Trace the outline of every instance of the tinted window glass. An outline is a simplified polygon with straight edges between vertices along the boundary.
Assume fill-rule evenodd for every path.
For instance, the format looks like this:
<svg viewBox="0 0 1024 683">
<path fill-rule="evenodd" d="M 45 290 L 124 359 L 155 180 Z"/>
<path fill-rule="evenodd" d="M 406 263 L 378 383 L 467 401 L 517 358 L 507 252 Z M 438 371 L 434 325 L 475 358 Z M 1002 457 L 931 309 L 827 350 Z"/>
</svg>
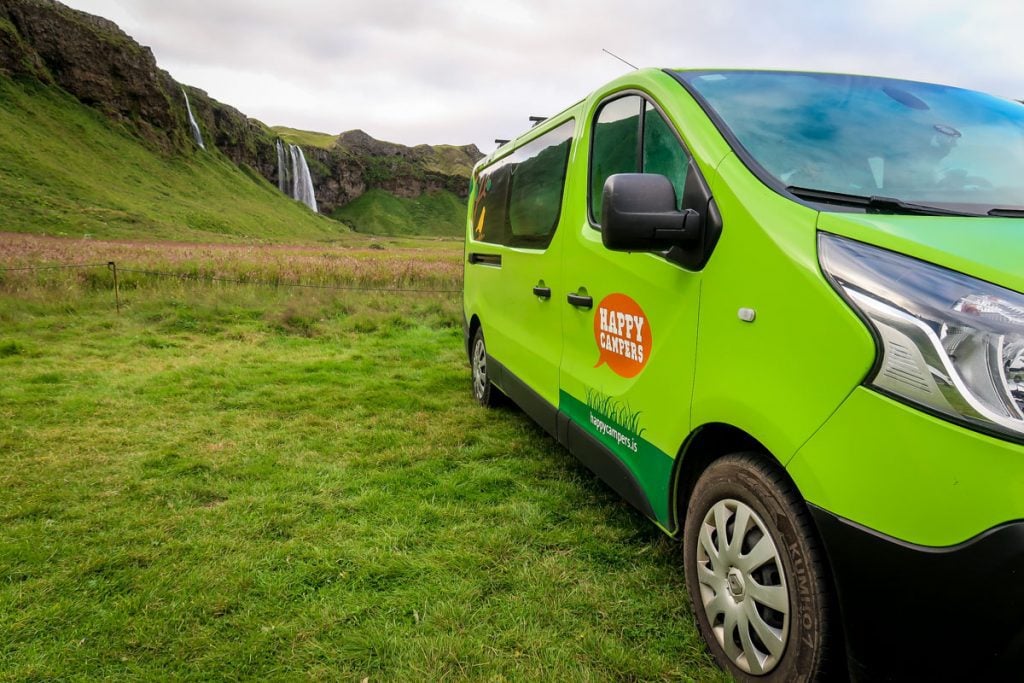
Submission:
<svg viewBox="0 0 1024 683">
<path fill-rule="evenodd" d="M 500 163 L 483 170 L 478 179 L 478 188 L 474 208 L 474 237 L 478 241 L 500 244 L 507 242 L 509 238 L 507 227 L 507 204 L 510 164 Z"/>
<path fill-rule="evenodd" d="M 628 96 L 606 103 L 599 112 L 594 127 L 591 154 L 590 203 L 592 220 L 596 224 L 600 224 L 603 185 L 609 176 L 618 173 L 632 173 L 639 172 L 639 136 L 641 108 L 644 100 L 637 96 Z"/>
<path fill-rule="evenodd" d="M 574 123 L 570 121 L 547 133 L 516 151 L 511 160 L 515 165 L 511 180 L 509 207 L 509 227 L 514 242 L 525 244 L 532 242 L 546 246 L 555 232 L 560 212 L 568 159 Z"/>
<path fill-rule="evenodd" d="M 676 192 L 677 208 L 681 207 L 687 172 L 689 167 L 689 158 L 670 125 L 651 103 L 647 103 L 645 110 L 643 156 L 643 172 L 664 175 L 672 182 Z"/>
<path fill-rule="evenodd" d="M 503 245 L 546 248 L 554 235 L 560 213 L 574 122 L 568 121 L 525 145 L 500 161 L 482 171 L 477 180 L 478 189 L 473 209 L 474 240 Z"/>
</svg>

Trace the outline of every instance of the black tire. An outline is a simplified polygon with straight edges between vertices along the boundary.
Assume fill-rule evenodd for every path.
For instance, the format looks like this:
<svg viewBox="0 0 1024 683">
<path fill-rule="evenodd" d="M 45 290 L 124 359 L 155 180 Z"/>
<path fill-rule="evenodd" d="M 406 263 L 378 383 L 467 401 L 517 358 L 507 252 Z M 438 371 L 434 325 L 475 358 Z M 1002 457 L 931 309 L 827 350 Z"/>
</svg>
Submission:
<svg viewBox="0 0 1024 683">
<path fill-rule="evenodd" d="M 493 384 L 488 373 L 487 358 L 487 352 L 482 329 L 478 328 L 474 334 L 470 346 L 470 360 L 472 375 L 472 389 L 474 398 L 482 405 L 486 407 L 493 407 L 499 405 L 501 393 Z"/>
<path fill-rule="evenodd" d="M 826 664 L 831 645 L 830 586 L 810 516 L 798 492 L 783 473 L 755 454 L 734 454 L 713 462 L 699 477 L 689 500 L 684 531 L 684 558 L 687 587 L 702 635 L 718 664 L 738 681 L 777 682 L 826 680 Z M 739 535 L 735 524 L 742 524 L 745 530 Z"/>
</svg>

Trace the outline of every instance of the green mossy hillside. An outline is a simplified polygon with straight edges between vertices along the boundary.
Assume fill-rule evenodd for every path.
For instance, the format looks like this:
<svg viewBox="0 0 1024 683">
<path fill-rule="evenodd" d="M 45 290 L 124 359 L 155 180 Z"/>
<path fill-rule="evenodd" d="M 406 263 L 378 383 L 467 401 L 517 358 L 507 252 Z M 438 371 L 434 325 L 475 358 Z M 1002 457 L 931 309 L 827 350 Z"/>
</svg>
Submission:
<svg viewBox="0 0 1024 683">
<path fill-rule="evenodd" d="M 466 222 L 466 203 L 453 193 L 446 191 L 429 192 L 414 198 L 400 198 L 380 189 L 372 189 L 347 205 L 335 211 L 333 217 L 347 224 L 358 232 L 382 235 L 414 235 L 458 237 L 464 235 Z"/>
<path fill-rule="evenodd" d="M 304 206 L 285 197 L 256 171 L 236 165 L 217 151 L 196 151 L 190 155 L 165 154 L 144 145 L 136 134 L 53 86 L 0 77 L 0 230 L 76 236 L 203 241 L 245 241 L 249 240 L 304 241 L 333 239 L 347 231 L 343 225 L 307 210 Z"/>
</svg>

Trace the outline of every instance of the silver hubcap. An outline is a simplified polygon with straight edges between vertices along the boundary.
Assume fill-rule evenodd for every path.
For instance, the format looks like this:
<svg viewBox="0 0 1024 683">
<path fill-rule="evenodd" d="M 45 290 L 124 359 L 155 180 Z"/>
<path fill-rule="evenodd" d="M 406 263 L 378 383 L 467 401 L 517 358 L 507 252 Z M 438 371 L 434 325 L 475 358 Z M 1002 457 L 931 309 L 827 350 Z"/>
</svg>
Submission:
<svg viewBox="0 0 1024 683">
<path fill-rule="evenodd" d="M 700 529 L 696 557 L 701 596 L 705 613 L 719 644 L 732 662 L 743 671 L 755 675 L 767 674 L 777 666 L 787 643 L 790 611 L 788 590 L 782 562 L 776 545 L 759 516 L 747 505 L 737 500 L 727 499 L 718 502 L 709 510 Z"/>
<path fill-rule="evenodd" d="M 474 389 L 474 394 L 477 399 L 481 399 L 484 395 L 487 385 L 486 351 L 484 341 L 479 338 L 474 346 L 472 361 L 472 369 Z"/>
</svg>

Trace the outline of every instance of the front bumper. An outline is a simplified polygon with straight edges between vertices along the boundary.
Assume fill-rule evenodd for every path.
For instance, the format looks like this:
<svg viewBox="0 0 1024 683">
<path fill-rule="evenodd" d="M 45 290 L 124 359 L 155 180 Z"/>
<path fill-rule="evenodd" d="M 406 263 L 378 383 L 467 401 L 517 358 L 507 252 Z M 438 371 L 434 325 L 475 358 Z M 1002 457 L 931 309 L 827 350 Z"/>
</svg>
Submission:
<svg viewBox="0 0 1024 683">
<path fill-rule="evenodd" d="M 911 545 L 879 534 L 811 505 L 811 511 L 822 538 L 833 573 L 841 612 L 852 680 L 910 681 L 1019 680 L 1024 673 L 1024 521 L 1001 525 L 954 547 L 938 548 Z"/>
<path fill-rule="evenodd" d="M 990 680 L 1002 673 L 1015 681 L 1024 676 L 1024 446 L 975 432 L 927 414 L 864 387 L 857 388 L 786 466 L 810 507 L 821 536 L 833 574 L 854 680 Z"/>
</svg>

